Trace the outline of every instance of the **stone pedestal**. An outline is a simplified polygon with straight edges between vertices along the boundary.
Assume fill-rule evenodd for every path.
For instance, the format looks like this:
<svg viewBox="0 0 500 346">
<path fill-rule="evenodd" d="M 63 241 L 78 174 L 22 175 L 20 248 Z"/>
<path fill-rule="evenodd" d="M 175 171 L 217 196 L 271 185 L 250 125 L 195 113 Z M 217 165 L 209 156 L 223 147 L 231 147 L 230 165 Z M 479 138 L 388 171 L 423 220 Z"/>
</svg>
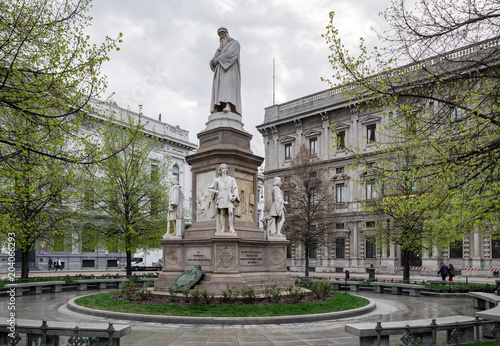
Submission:
<svg viewBox="0 0 500 346">
<path fill-rule="evenodd" d="M 290 287 L 294 283 L 286 269 L 286 248 L 289 242 L 284 238 L 268 239 L 264 231 L 258 227 L 258 215 L 257 211 L 258 199 L 257 186 L 258 180 L 257 171 L 263 161 L 262 157 L 254 155 L 250 147 L 251 134 L 245 131 L 239 114 L 221 112 L 210 115 L 206 129 L 198 134 L 199 150 L 185 159 L 191 165 L 193 193 L 192 198 L 192 212 L 193 224 L 185 233 L 182 239 L 165 238 L 159 241 L 163 247 L 163 270 L 155 284 L 155 290 L 167 290 L 169 285 L 184 271 L 200 265 L 205 274 L 200 285 L 206 287 L 211 292 L 218 294 L 228 285 L 240 288 L 249 284 L 259 291 L 267 284 L 276 282 L 283 287 Z M 208 189 L 216 177 L 218 168 L 223 162 L 229 166 L 229 175 L 237 180 L 240 202 L 235 208 L 234 233 L 216 233 L 216 209 Z"/>
<path fill-rule="evenodd" d="M 292 286 L 293 281 L 286 269 L 286 248 L 288 240 L 275 241 L 244 239 L 240 237 L 224 237 L 214 236 L 206 239 L 178 240 L 160 239 L 164 252 L 164 267 L 155 283 L 155 290 L 166 290 L 171 283 L 183 272 L 197 265 L 201 266 L 205 274 L 199 285 L 216 294 L 220 294 L 228 285 L 240 288 L 246 285 L 253 286 L 256 291 L 261 291 L 266 284 L 275 282 L 284 287 Z"/>
</svg>

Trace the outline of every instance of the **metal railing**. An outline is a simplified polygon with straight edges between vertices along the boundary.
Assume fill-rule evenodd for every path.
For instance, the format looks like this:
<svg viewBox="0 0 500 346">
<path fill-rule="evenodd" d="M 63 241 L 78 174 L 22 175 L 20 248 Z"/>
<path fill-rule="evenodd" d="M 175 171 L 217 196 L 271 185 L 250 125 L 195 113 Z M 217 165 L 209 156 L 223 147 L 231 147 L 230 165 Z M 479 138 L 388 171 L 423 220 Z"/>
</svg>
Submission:
<svg viewBox="0 0 500 346">
<path fill-rule="evenodd" d="M 80 329 L 77 325 L 73 330 L 73 334 L 71 334 L 68 340 L 67 345 L 81 346 L 88 344 L 88 338 L 84 337 L 79 333 L 85 329 Z M 39 345 L 42 346 L 46 345 L 47 341 L 47 332 L 51 329 L 48 325 L 46 320 L 43 320 L 40 328 L 41 334 L 38 338 Z M 115 330 L 113 326 L 113 323 L 109 322 L 107 329 L 100 330 L 94 329 L 90 330 L 93 332 L 105 332 L 108 334 L 107 341 L 106 345 L 113 345 L 114 334 Z M 22 339 L 19 333 L 15 330 L 14 332 L 8 333 L 5 339 L 8 345 L 17 345 Z M 52 329 L 61 329 L 56 327 Z M 18 327 L 16 324 L 15 329 Z"/>
<path fill-rule="evenodd" d="M 436 324 L 436 319 L 432 319 L 431 323 L 427 326 L 414 326 L 412 327 L 407 324 L 405 327 L 392 327 L 384 328 L 381 321 L 377 322 L 375 329 L 377 336 L 377 346 L 382 345 L 382 333 L 389 331 L 402 331 L 403 334 L 400 340 L 404 345 L 410 345 L 421 344 L 420 340 L 422 333 L 420 332 L 418 337 L 414 335 L 416 329 L 430 328 L 431 332 L 430 345 L 437 345 L 437 331 L 451 330 L 449 335 L 451 339 L 450 341 L 457 344 L 462 344 L 472 340 L 465 340 L 463 330 L 471 325 L 471 322 L 456 322 L 454 326 L 450 328 L 450 324 L 446 323 L 441 325 Z M 483 320 L 477 317 L 476 317 L 473 323 L 474 327 L 474 341 L 481 341 L 481 326 L 485 325 L 487 331 L 496 341 L 500 341 L 500 321 L 490 320 Z M 398 333 L 388 333 L 394 335 Z M 491 325 L 491 329 L 487 327 Z"/>
</svg>

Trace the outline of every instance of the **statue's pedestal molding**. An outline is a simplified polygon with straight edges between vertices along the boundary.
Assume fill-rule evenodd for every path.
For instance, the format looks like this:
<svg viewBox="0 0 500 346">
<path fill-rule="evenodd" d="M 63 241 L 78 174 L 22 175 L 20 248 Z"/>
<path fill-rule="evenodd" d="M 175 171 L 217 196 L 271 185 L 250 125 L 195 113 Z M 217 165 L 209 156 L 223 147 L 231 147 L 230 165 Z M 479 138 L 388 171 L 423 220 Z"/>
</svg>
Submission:
<svg viewBox="0 0 500 346">
<path fill-rule="evenodd" d="M 181 239 L 183 238 L 182 235 L 170 234 L 169 235 L 168 233 L 163 236 L 163 239 Z"/>
<path fill-rule="evenodd" d="M 237 232 L 215 232 L 215 237 L 238 237 Z"/>
<path fill-rule="evenodd" d="M 225 127 L 233 128 L 241 131 L 245 131 L 243 127 L 242 118 L 240 115 L 230 112 L 218 112 L 210 115 L 206 124 L 205 131 L 218 128 Z"/>
</svg>

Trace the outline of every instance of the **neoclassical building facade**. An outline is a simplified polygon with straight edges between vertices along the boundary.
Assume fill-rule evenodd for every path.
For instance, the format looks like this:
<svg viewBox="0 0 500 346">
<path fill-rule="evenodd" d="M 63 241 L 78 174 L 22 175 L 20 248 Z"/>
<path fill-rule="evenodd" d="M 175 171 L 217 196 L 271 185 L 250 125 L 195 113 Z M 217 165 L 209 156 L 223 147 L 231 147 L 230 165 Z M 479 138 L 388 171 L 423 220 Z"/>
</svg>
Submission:
<svg viewBox="0 0 500 346">
<path fill-rule="evenodd" d="M 111 103 L 93 99 L 91 101 L 94 111 L 93 117 L 100 119 L 107 118 L 115 118 L 118 122 L 121 116 L 130 115 L 135 122 L 141 117 L 141 121 L 144 126 L 143 130 L 147 135 L 156 140 L 151 159 L 157 159 L 161 157 L 169 157 L 171 161 L 171 174 L 178 176 L 183 192 L 184 199 L 183 204 L 185 209 L 189 210 L 191 203 L 192 180 L 190 167 L 184 158 L 192 151 L 196 149 L 197 145 L 189 141 L 189 132 L 177 126 L 151 118 Z M 72 245 L 58 251 L 50 244 L 54 241 L 50 239 L 41 239 L 34 250 L 30 254 L 29 264 L 31 270 L 47 270 L 49 258 L 54 262 L 59 257 L 65 270 L 78 270 L 85 269 L 89 270 L 124 269 L 126 262 L 126 252 L 116 252 L 106 249 L 94 249 L 86 248 L 76 236 L 71 239 L 64 239 L 65 242 Z M 87 122 L 80 125 L 80 131 L 84 134 L 92 134 L 99 125 L 94 122 Z M 0 269 L 7 264 L 7 255 L 0 253 Z M 21 265 L 20 256 L 16 253 L 16 264 Z"/>
<path fill-rule="evenodd" d="M 376 219 L 374 215 L 363 210 L 362 203 L 373 196 L 375 189 L 375 180 L 366 175 L 367 167 L 351 168 L 353 157 L 344 147 L 348 146 L 354 148 L 365 157 L 368 166 L 375 163 L 375 142 L 382 142 L 387 139 L 382 130 L 387 123 L 391 112 L 384 112 L 373 107 L 368 111 L 359 111 L 354 101 L 348 99 L 342 92 L 341 88 L 337 87 L 284 103 L 271 106 L 265 109 L 264 122 L 257 127 L 263 137 L 265 145 L 264 189 L 267 201 L 269 199 L 274 177 L 286 177 L 291 174 L 290 169 L 291 162 L 303 144 L 321 160 L 319 169 L 327 174 L 335 201 L 334 205 L 330 206 L 329 232 L 325 245 L 311 252 L 309 256 L 310 271 L 329 273 L 342 273 L 347 270 L 353 273 L 365 273 L 367 268 L 373 265 L 378 273 L 402 273 L 402 259 L 401 250 L 396 246 L 381 247 L 376 245 L 373 229 L 376 225 Z M 427 251 L 421 254 L 411 254 L 411 267 L 412 274 L 435 276 L 440 262 L 451 263 L 462 276 L 497 276 L 500 268 L 500 241 L 491 238 L 488 233 L 477 230 L 446 251 Z M 289 268 L 293 271 L 304 272 L 304 251 L 291 245 L 288 256 Z"/>
</svg>

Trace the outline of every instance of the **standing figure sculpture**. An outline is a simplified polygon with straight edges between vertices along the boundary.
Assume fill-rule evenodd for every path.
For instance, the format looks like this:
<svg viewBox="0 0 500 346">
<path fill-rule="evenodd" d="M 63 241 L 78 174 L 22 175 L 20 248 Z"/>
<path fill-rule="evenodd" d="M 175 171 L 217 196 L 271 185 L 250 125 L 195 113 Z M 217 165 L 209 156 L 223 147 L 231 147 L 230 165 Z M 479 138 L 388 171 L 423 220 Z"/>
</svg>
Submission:
<svg viewBox="0 0 500 346">
<path fill-rule="evenodd" d="M 183 213 L 183 196 L 181 187 L 178 181 L 178 177 L 173 175 L 171 178 L 171 187 L 169 197 L 168 217 L 167 222 L 167 232 L 165 236 L 173 235 L 182 237 L 184 216 Z"/>
<path fill-rule="evenodd" d="M 241 85 L 240 62 L 240 43 L 230 37 L 226 28 L 220 27 L 217 32 L 220 38 L 220 46 L 216 51 L 214 57 L 210 60 L 209 64 L 214 74 L 212 90 L 211 107 L 210 111 L 212 114 L 218 112 L 232 112 L 241 115 Z"/>
<path fill-rule="evenodd" d="M 283 194 L 280 187 L 281 185 L 281 180 L 279 177 L 275 177 L 273 181 L 272 200 L 270 212 L 268 223 L 268 230 L 270 235 L 277 236 L 282 236 L 281 232 L 285 219 L 285 211 Z"/>
<path fill-rule="evenodd" d="M 235 179 L 228 174 L 228 166 L 225 164 L 221 164 L 218 169 L 219 175 L 214 181 L 209 190 L 215 203 L 216 208 L 217 226 L 216 232 L 225 233 L 223 232 L 235 233 L 234 226 L 234 211 L 235 203 L 239 203 L 239 193 L 237 184 Z"/>
</svg>

